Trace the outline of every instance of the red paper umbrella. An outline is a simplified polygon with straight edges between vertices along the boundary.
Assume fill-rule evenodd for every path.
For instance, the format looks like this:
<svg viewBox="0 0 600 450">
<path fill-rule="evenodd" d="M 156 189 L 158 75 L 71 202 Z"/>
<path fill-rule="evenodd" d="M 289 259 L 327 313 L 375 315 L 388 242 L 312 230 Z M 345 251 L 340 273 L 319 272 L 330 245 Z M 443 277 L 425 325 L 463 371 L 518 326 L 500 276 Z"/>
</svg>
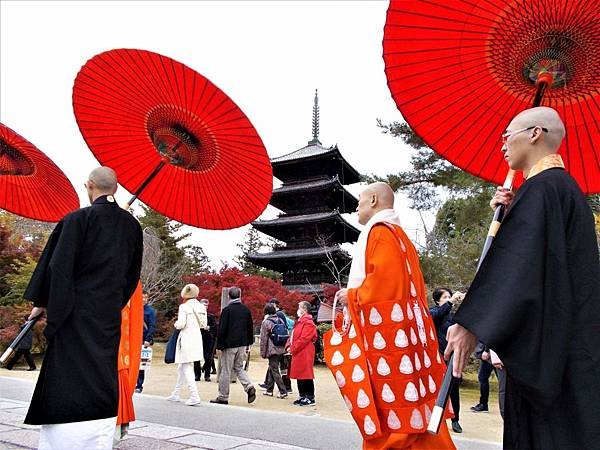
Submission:
<svg viewBox="0 0 600 450">
<path fill-rule="evenodd" d="M 61 170 L 43 153 L 32 144 L 8 127 L 0 123 L 0 208 L 18 215 L 41 221 L 56 222 L 60 220 L 68 213 L 79 208 L 79 199 L 72 185 Z"/>
<path fill-rule="evenodd" d="M 597 0 L 408 0 L 392 0 L 388 10 L 383 43 L 385 64 L 389 88 L 404 118 L 432 149 L 457 166 L 475 175 L 498 184 L 504 180 L 507 170 L 501 151 L 501 134 L 517 113 L 532 106 L 537 84 L 543 105 L 555 108 L 565 123 L 567 134 L 560 151 L 567 169 L 586 193 L 600 192 L 600 125 L 600 98 L 598 92 L 600 85 L 600 4 Z"/>
<path fill-rule="evenodd" d="M 114 169 L 121 184 L 155 210 L 182 223 L 210 229 L 227 229 L 242 226 L 257 218 L 268 204 L 272 190 L 272 169 L 263 143 L 249 120 L 231 99 L 206 78 L 177 61 L 149 51 L 130 49 L 119 49 L 101 53 L 87 62 L 76 77 L 73 92 L 73 106 L 78 125 L 87 144 L 101 163 Z"/>
</svg>

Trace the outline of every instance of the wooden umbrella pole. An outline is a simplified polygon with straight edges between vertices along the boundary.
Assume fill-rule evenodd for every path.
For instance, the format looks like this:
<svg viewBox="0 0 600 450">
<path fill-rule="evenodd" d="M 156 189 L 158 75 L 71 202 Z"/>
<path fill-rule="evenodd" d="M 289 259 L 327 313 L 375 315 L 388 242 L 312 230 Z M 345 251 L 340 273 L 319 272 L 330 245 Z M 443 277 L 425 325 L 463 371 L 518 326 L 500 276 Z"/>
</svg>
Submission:
<svg viewBox="0 0 600 450">
<path fill-rule="evenodd" d="M 481 256 L 479 260 L 476 272 L 478 271 L 499 229 L 504 216 L 506 207 L 502 203 L 495 209 L 492 222 L 491 222 Z M 512 189 L 513 182 L 515 174 L 515 170 L 509 169 L 504 183 L 503 188 L 510 190 Z"/>
<path fill-rule="evenodd" d="M 437 397 L 427 429 L 428 433 L 437 435 L 443 418 L 452 385 L 456 382 L 457 378 L 452 375 L 453 367 L 453 353 L 448 361 L 445 375 Z M 495 210 L 494 214 L 476 271 L 478 271 L 484 259 L 488 252 L 500 226 L 505 214 L 505 205 L 500 204 Z M 540 73 L 536 85 L 536 93 L 531 107 L 539 107 L 546 89 L 552 82 L 552 75 L 547 73 Z M 509 169 L 507 176 L 503 185 L 505 189 L 512 189 L 512 186 L 515 174 L 515 170 Z"/>
</svg>

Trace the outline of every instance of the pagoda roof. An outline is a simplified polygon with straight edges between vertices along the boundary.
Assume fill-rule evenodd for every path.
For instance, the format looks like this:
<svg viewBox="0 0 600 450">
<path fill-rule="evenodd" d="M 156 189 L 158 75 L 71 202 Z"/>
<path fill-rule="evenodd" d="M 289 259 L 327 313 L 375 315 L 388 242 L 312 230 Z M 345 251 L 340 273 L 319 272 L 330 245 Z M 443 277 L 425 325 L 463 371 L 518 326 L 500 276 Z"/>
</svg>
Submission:
<svg viewBox="0 0 600 450">
<path fill-rule="evenodd" d="M 340 210 L 341 213 L 351 213 L 355 211 L 358 205 L 358 199 L 351 194 L 341 183 L 338 176 L 336 175 L 332 177 L 327 177 L 306 181 L 287 183 L 273 191 L 270 203 L 277 208 L 286 211 L 290 208 L 290 199 L 306 194 L 316 192 L 333 193 L 334 195 L 331 200 Z"/>
<path fill-rule="evenodd" d="M 328 221 L 332 219 L 342 221 L 350 228 L 360 234 L 360 231 L 346 221 L 337 210 L 329 212 L 302 215 L 284 216 L 275 219 L 265 220 L 260 220 L 252 222 L 252 225 L 256 227 L 265 227 L 292 224 L 302 224 Z"/>
<path fill-rule="evenodd" d="M 283 181 L 291 180 L 300 178 L 307 178 L 309 174 L 316 175 L 327 175 L 331 176 L 338 175 L 344 184 L 352 184 L 360 181 L 360 174 L 342 156 L 337 146 L 325 147 L 317 140 L 311 140 L 308 145 L 292 152 L 278 157 L 272 158 L 271 161 L 274 176 Z M 322 164 L 326 161 L 334 163 L 338 160 L 342 162 L 341 166 L 337 164 Z M 297 170 L 302 167 L 306 168 L 304 172 Z"/>
<path fill-rule="evenodd" d="M 268 253 L 256 253 L 248 255 L 248 259 L 255 263 L 259 263 L 265 261 L 286 260 L 317 259 L 327 257 L 328 252 L 332 256 L 340 256 L 346 258 L 350 258 L 347 252 L 342 249 L 337 245 L 333 245 L 335 246 L 289 249 L 276 250 Z"/>
<path fill-rule="evenodd" d="M 339 180 L 339 178 L 337 175 L 330 178 L 321 178 L 313 180 L 288 183 L 280 187 L 273 190 L 273 195 L 279 194 L 283 194 L 304 192 L 308 190 L 318 190 L 330 187 L 331 186 L 339 186 L 343 187 Z"/>
<path fill-rule="evenodd" d="M 356 242 L 361 231 L 346 221 L 337 210 L 330 212 L 325 212 L 302 215 L 284 216 L 275 219 L 254 221 L 252 224 L 257 230 L 270 235 L 280 240 L 285 240 L 285 229 L 300 227 L 304 227 L 314 224 L 322 224 L 331 223 L 333 227 L 340 226 L 343 228 L 337 228 L 337 236 L 344 240 L 339 242 Z"/>
<path fill-rule="evenodd" d="M 324 147 L 320 142 L 316 141 L 310 141 L 307 146 L 284 155 L 277 157 L 271 159 L 271 163 L 274 164 L 290 161 L 294 161 L 300 159 L 313 157 L 330 153 L 333 153 L 334 148 L 337 149 L 337 147 Z"/>
</svg>

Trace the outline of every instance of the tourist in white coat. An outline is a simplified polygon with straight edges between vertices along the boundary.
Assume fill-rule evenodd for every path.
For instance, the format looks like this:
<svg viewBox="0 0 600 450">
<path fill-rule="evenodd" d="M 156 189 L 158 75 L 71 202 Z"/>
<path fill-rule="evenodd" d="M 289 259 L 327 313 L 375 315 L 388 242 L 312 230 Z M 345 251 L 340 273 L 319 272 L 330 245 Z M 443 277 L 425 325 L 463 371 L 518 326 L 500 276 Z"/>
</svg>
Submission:
<svg viewBox="0 0 600 450">
<path fill-rule="evenodd" d="M 177 320 L 173 326 L 180 331 L 176 348 L 175 362 L 178 366 L 178 373 L 177 382 L 174 391 L 167 399 L 171 401 L 179 401 L 182 386 L 186 383 L 190 392 L 190 397 L 184 404 L 191 406 L 200 404 L 200 399 L 195 382 L 193 366 L 194 361 L 203 361 L 203 347 L 201 329 L 207 329 L 207 312 L 206 307 L 197 300 L 199 293 L 199 288 L 193 284 L 187 284 L 181 292 L 183 302 L 179 307 Z"/>
</svg>

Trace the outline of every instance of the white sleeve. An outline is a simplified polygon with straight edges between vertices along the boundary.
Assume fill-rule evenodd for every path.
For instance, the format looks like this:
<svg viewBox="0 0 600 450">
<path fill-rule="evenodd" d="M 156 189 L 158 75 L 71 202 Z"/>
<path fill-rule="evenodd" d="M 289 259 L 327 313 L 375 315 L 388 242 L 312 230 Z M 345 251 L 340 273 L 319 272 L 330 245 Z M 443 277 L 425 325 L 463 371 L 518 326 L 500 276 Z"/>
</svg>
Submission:
<svg viewBox="0 0 600 450">
<path fill-rule="evenodd" d="M 185 305 L 183 304 L 179 306 L 178 312 L 178 316 L 177 320 L 174 325 L 175 328 L 179 330 L 185 328 L 186 324 L 187 315 Z"/>
</svg>

